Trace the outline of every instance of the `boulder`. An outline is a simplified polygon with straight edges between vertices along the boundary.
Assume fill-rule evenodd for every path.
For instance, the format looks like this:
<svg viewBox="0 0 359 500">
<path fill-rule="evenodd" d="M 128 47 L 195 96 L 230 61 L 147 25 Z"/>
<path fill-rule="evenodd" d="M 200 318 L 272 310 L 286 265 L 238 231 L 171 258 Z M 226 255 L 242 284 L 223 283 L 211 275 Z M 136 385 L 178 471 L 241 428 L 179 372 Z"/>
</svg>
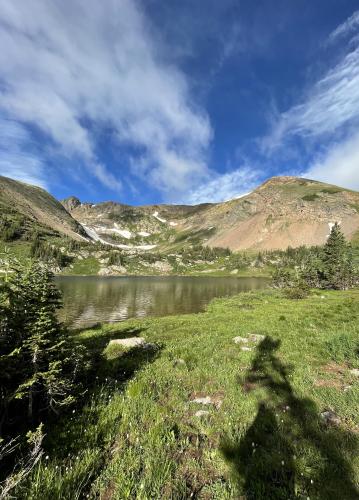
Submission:
<svg viewBox="0 0 359 500">
<path fill-rule="evenodd" d="M 116 339 L 110 340 L 109 345 L 119 345 L 125 347 L 130 347 L 128 348 L 139 346 L 145 346 L 146 344 L 145 339 L 141 337 L 131 337 L 133 338 Z"/>
<path fill-rule="evenodd" d="M 322 420 L 328 425 L 335 425 L 335 426 L 339 425 L 341 421 L 340 417 L 330 410 L 328 410 L 323 412 L 322 411 L 321 416 Z"/>
<path fill-rule="evenodd" d="M 205 416 L 209 415 L 209 411 L 203 410 L 198 410 L 195 414 L 195 416 L 200 418 Z"/>
<path fill-rule="evenodd" d="M 247 343 L 248 341 L 248 339 L 246 338 L 244 338 L 240 336 L 237 336 L 233 338 L 233 340 L 236 344 Z"/>
<path fill-rule="evenodd" d="M 265 336 L 264 335 L 256 334 L 250 334 L 249 336 L 249 340 L 253 342 L 256 342 L 264 340 Z"/>
<path fill-rule="evenodd" d="M 201 404 L 205 405 L 214 404 L 211 397 L 209 396 L 205 396 L 207 397 L 199 397 L 192 400 L 190 401 L 193 403 Z"/>
</svg>

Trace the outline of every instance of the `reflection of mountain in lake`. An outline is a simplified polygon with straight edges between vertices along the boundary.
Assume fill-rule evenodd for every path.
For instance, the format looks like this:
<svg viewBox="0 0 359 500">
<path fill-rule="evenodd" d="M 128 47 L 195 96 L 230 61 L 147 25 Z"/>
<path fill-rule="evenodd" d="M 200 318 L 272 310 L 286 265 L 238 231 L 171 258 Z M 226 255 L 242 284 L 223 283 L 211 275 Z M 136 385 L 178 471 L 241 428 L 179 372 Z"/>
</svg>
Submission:
<svg viewBox="0 0 359 500">
<path fill-rule="evenodd" d="M 213 298 L 233 295 L 239 292 L 266 287 L 267 280 L 260 278 L 242 278 L 178 277 L 71 277 L 57 277 L 57 283 L 63 294 L 64 307 L 60 314 L 60 319 L 75 328 L 91 326 L 98 322 L 118 322 L 132 317 L 159 316 L 203 311 L 205 307 Z"/>
</svg>

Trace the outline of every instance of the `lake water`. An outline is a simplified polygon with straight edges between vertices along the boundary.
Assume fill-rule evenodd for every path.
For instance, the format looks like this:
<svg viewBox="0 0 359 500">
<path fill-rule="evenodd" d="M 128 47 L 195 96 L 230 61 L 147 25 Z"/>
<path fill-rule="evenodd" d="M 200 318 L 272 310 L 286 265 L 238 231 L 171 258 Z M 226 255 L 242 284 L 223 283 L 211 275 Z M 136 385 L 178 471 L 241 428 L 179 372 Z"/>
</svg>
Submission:
<svg viewBox="0 0 359 500">
<path fill-rule="evenodd" d="M 100 322 L 117 322 L 132 318 L 142 318 L 148 316 L 162 316 L 174 314 L 190 313 L 203 311 L 208 303 L 214 298 L 234 295 L 240 292 L 267 287 L 268 280 L 261 278 L 210 277 L 174 277 L 170 276 L 162 277 L 119 277 L 65 276 L 56 278 L 57 285 L 62 292 L 64 306 L 60 313 L 60 319 L 73 328 L 89 327 Z"/>
</svg>

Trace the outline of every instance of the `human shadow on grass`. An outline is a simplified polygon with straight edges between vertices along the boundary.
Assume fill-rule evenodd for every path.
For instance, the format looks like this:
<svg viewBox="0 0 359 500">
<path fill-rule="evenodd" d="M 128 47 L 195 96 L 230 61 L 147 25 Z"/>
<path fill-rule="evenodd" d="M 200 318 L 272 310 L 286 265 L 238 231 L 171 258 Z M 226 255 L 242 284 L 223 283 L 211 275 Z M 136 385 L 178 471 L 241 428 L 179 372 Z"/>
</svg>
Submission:
<svg viewBox="0 0 359 500">
<path fill-rule="evenodd" d="M 246 393 L 260 387 L 265 390 L 265 397 L 259 404 L 257 415 L 245 435 L 234 442 L 228 439 L 222 441 L 221 450 L 225 458 L 232 466 L 232 470 L 239 490 L 247 500 L 274 500 L 304 498 L 312 498 L 327 500 L 335 499 L 358 500 L 359 492 L 354 482 L 354 474 L 351 463 L 358 450 L 358 441 L 355 435 L 339 425 L 327 426 L 318 413 L 315 403 L 308 398 L 299 398 L 294 392 L 290 382 L 291 368 L 283 364 L 276 355 L 281 343 L 267 336 L 257 348 L 256 355 L 242 385 Z"/>
</svg>

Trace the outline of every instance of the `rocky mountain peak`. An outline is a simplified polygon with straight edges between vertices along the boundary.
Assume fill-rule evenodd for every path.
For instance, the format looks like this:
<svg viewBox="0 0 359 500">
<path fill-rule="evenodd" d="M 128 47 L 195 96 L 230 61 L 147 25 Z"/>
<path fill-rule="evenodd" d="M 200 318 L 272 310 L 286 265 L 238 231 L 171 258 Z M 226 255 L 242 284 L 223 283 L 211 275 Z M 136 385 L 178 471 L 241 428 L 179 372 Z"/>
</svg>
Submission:
<svg viewBox="0 0 359 500">
<path fill-rule="evenodd" d="M 76 197 L 75 196 L 71 196 L 61 201 L 62 204 L 66 210 L 70 212 L 76 208 L 81 205 L 81 204 L 80 200 Z"/>
</svg>

